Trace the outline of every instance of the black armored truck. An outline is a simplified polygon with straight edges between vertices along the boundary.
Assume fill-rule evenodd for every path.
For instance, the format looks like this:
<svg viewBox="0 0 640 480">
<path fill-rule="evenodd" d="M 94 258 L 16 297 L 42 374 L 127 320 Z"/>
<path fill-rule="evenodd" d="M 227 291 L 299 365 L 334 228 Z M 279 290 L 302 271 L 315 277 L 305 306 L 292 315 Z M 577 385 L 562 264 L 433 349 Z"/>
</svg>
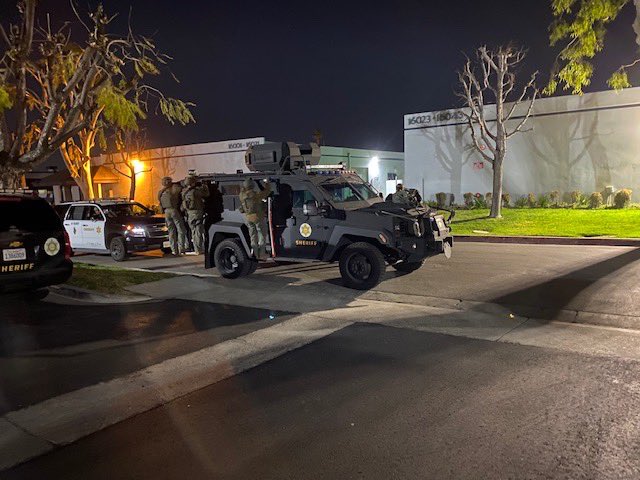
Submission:
<svg viewBox="0 0 640 480">
<path fill-rule="evenodd" d="M 270 143 L 250 147 L 246 153 L 246 164 L 250 173 L 199 175 L 200 181 L 208 185 L 211 193 L 206 205 L 206 241 L 205 268 L 216 267 L 224 278 L 238 278 L 254 272 L 259 264 L 251 249 L 249 234 L 240 206 L 239 195 L 244 181 L 248 178 L 255 180 L 255 188 L 263 190 L 268 182 L 272 192 L 266 200 L 267 253 L 275 262 L 338 262 L 344 285 L 356 289 L 370 289 L 379 283 L 387 264 L 401 272 L 411 272 L 419 268 L 427 257 L 443 254 L 448 258 L 451 254 L 453 241 L 448 221 L 435 211 L 416 204 L 399 204 L 383 200 L 375 189 L 356 174 L 339 165 L 319 165 L 320 149 L 316 144 L 300 145 L 290 142 Z"/>
</svg>

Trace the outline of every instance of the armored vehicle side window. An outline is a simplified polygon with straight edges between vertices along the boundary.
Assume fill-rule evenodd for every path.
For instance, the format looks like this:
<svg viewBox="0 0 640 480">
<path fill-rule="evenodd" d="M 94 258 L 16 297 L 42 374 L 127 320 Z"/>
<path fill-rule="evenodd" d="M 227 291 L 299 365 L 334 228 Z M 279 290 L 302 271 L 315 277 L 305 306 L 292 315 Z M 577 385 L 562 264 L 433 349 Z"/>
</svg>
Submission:
<svg viewBox="0 0 640 480">
<path fill-rule="evenodd" d="M 224 195 L 232 195 L 239 196 L 241 189 L 241 185 L 237 183 L 222 183 L 221 186 L 221 193 Z"/>
<path fill-rule="evenodd" d="M 293 208 L 302 209 L 306 202 L 316 200 L 312 193 L 308 190 L 293 190 Z"/>
<path fill-rule="evenodd" d="M 220 190 L 222 194 L 223 198 L 223 205 L 225 210 L 237 210 L 239 206 L 239 196 L 241 189 L 241 183 L 237 182 L 225 182 L 220 184 Z"/>
</svg>

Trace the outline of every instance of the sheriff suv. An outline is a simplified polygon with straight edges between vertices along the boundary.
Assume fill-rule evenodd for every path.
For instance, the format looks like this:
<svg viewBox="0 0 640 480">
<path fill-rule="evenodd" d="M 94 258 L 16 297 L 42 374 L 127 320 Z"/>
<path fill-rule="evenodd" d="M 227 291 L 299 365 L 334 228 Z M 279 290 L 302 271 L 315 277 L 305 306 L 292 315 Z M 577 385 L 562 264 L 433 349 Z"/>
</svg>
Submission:
<svg viewBox="0 0 640 480">
<path fill-rule="evenodd" d="M 72 263 L 70 259 L 70 247 L 62 223 L 54 210 L 45 200 L 29 195 L 0 193 L 0 292 L 31 291 L 37 292 L 44 287 L 65 282 L 72 274 Z"/>
<path fill-rule="evenodd" d="M 251 147 L 247 153 L 246 162 L 251 173 L 226 174 L 202 174 L 201 180 L 210 185 L 210 195 L 206 203 L 208 248 L 205 254 L 205 268 L 216 267 L 224 278 L 237 278 L 253 273 L 258 264 L 251 251 L 249 237 L 243 214 L 239 210 L 239 195 L 242 184 L 248 178 L 255 181 L 255 188 L 263 188 L 267 181 L 273 192 L 267 200 L 267 251 L 275 261 L 312 262 L 338 262 L 344 285 L 356 289 L 370 289 L 379 283 L 388 264 L 399 271 L 409 273 L 421 267 L 426 258 L 441 254 L 450 258 L 453 242 L 448 221 L 436 211 L 417 205 L 401 205 L 384 201 L 374 189 L 354 172 L 350 172 L 342 166 L 320 166 L 318 146 L 302 147 L 293 143 L 269 143 Z"/>
<path fill-rule="evenodd" d="M 124 261 L 130 253 L 159 249 L 166 253 L 170 251 L 168 232 L 164 216 L 156 214 L 139 203 L 126 200 L 119 200 L 109 199 L 105 200 L 82 201 L 61 204 L 57 207 L 71 242 L 71 246 L 74 252 L 109 253 L 115 261 Z"/>
</svg>

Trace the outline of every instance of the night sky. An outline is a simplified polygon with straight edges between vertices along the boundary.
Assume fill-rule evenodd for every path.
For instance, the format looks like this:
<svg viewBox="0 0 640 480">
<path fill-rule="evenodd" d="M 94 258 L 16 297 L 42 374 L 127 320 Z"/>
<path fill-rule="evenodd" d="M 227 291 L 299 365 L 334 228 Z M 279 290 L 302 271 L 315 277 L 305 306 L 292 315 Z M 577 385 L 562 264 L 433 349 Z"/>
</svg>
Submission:
<svg viewBox="0 0 640 480">
<path fill-rule="evenodd" d="M 174 127 L 152 120 L 147 131 L 153 147 L 256 136 L 274 140 L 310 141 L 313 130 L 319 128 L 324 134 L 324 144 L 377 149 L 403 150 L 403 114 L 457 107 L 455 72 L 463 62 L 462 52 L 469 52 L 482 43 L 493 45 L 514 40 L 530 49 L 524 73 L 539 68 L 545 81 L 556 52 L 548 47 L 547 30 L 551 17 L 547 0 L 479 0 L 367 2 L 355 1 L 245 1 L 105 0 L 107 10 L 121 12 L 120 29 L 133 4 L 133 27 L 138 33 L 152 35 L 161 49 L 175 58 L 171 68 L 182 83 L 160 82 L 167 93 L 195 103 L 196 126 Z M 629 60 L 636 50 L 631 26 L 632 10 L 629 5 L 609 36 L 607 49 L 596 64 L 599 68 L 589 91 L 606 89 L 605 80 L 618 63 Z M 40 13 L 57 5 L 56 16 L 70 15 L 67 1 L 41 2 Z M 16 2 L 0 0 L 4 8 Z M 86 8 L 87 1 L 78 3 Z"/>
</svg>

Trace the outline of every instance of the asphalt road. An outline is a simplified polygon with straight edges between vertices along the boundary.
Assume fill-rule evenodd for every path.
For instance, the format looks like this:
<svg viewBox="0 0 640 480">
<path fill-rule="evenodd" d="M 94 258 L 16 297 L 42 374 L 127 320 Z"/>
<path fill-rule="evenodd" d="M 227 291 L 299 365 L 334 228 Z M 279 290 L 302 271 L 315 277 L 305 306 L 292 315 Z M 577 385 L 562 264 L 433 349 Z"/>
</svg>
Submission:
<svg viewBox="0 0 640 480">
<path fill-rule="evenodd" d="M 565 353 L 554 350 L 475 340 L 358 323 L 321 340 L 234 377 L 116 425 L 2 474 L 4 479 L 142 479 L 292 478 L 476 479 L 481 478 L 540 479 L 546 478 L 601 479 L 640 478 L 640 365 L 635 362 Z"/>
<path fill-rule="evenodd" d="M 375 291 L 500 304 L 513 306 L 514 313 L 527 315 L 527 307 L 543 306 L 548 310 L 545 315 L 553 319 L 555 311 L 562 309 L 600 313 L 637 316 L 640 311 L 640 248 L 628 247 L 530 245 L 476 243 L 457 243 L 454 248 L 453 258 L 447 260 L 442 255 L 428 259 L 420 270 L 407 275 L 397 273 L 389 266 L 382 282 Z M 269 265 L 259 269 L 253 278 L 285 284 L 296 282 L 342 285 L 336 264 L 312 264 Z M 197 257 L 164 258 L 153 255 L 137 255 L 122 266 L 200 274 L 216 274 L 215 269 L 205 270 Z M 109 257 L 91 256 L 78 257 L 80 261 L 114 264 Z M 357 298 L 362 292 L 345 290 Z M 244 279 L 232 281 L 242 287 Z"/>
<path fill-rule="evenodd" d="M 171 300 L 138 304 L 114 305 L 62 305 L 45 302 L 28 303 L 4 297 L 0 320 L 0 414 L 33 404 L 54 396 L 124 375 L 161 361 L 201 349 L 277 323 L 291 317 L 286 312 L 182 300 Z"/>
</svg>

